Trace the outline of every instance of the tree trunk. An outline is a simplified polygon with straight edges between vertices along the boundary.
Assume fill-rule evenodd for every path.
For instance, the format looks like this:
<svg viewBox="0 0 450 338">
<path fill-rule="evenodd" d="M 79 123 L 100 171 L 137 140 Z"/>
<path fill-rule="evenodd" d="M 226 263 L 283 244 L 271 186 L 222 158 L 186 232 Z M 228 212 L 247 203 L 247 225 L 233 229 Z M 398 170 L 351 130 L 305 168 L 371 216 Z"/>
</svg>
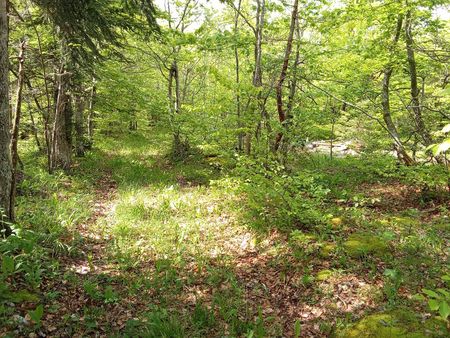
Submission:
<svg viewBox="0 0 450 338">
<path fill-rule="evenodd" d="M 412 34 L 412 25 L 411 10 L 406 12 L 405 29 L 405 37 L 407 54 L 407 58 L 409 67 L 410 79 L 411 107 L 414 114 L 415 123 L 417 132 L 422 140 L 423 144 L 426 146 L 430 145 L 433 142 L 431 136 L 426 127 L 422 117 L 421 107 L 419 97 L 420 92 L 418 87 L 417 74 L 415 55 L 413 47 L 414 46 L 414 42 Z"/>
<path fill-rule="evenodd" d="M 283 84 L 285 80 L 289 63 L 289 59 L 291 54 L 295 27 L 297 21 L 298 15 L 298 0 L 294 0 L 294 3 L 291 18 L 290 28 L 283 62 L 282 68 L 278 82 L 276 86 L 277 108 L 280 123 L 284 126 L 286 119 L 286 113 L 283 106 Z M 277 136 L 274 147 L 275 150 L 278 150 L 281 141 L 284 134 L 280 132 Z"/>
<path fill-rule="evenodd" d="M 44 122 L 44 134 L 46 146 L 48 171 L 51 172 L 51 135 L 50 126 L 51 104 L 51 99 L 48 81 L 47 80 L 47 74 L 43 52 L 41 37 L 36 25 L 33 25 L 34 30 L 37 38 L 39 53 L 39 57 L 42 69 L 44 82 L 47 105 L 46 110 L 42 110 L 42 114 Z M 34 99 L 38 107 L 39 107 L 37 98 Z M 28 82 L 30 87 L 31 87 L 31 82 Z"/>
<path fill-rule="evenodd" d="M 10 203 L 12 168 L 12 164 L 10 152 L 10 139 L 11 141 L 10 128 L 9 99 L 9 64 L 8 43 L 9 35 L 8 28 L 7 5 L 7 0 L 0 0 L 0 89 L 0 210 L 0 230 L 2 233 L 0 236 L 9 236 L 11 233 L 11 229 L 7 223 L 10 219 L 11 212 L 13 207 Z"/>
<path fill-rule="evenodd" d="M 75 152 L 76 156 L 80 157 L 84 156 L 85 151 L 84 146 L 84 111 L 85 105 L 82 96 L 76 96 L 75 101 L 75 143 L 76 141 L 75 148 Z"/>
<path fill-rule="evenodd" d="M 94 122 L 94 107 L 95 103 L 96 93 L 95 78 L 93 81 L 89 103 L 88 115 L 87 122 L 88 132 L 88 136 L 89 146 L 92 146 L 93 142 Z"/>
<path fill-rule="evenodd" d="M 24 80 L 24 67 L 25 57 L 24 53 L 25 49 L 25 42 L 21 42 L 20 47 L 18 61 L 19 59 L 18 78 L 17 87 L 16 104 L 13 115 L 12 126 L 11 151 L 12 167 L 10 201 L 11 208 L 10 213 L 10 218 L 13 222 L 15 219 L 15 214 L 14 209 L 16 193 L 17 177 L 17 165 L 19 161 L 18 148 L 18 144 L 19 130 L 21 115 L 22 95 Z"/>
<path fill-rule="evenodd" d="M 390 80 L 393 70 L 392 64 L 388 64 L 385 68 L 383 72 L 382 91 L 382 96 L 381 96 L 383 112 L 383 119 L 386 125 L 388 131 L 394 142 L 394 146 L 396 150 L 399 160 L 400 160 L 407 165 L 411 165 L 414 161 L 412 159 L 407 153 L 401 140 L 397 129 L 392 119 L 390 107 L 390 90 L 389 88 Z M 393 49 L 398 42 L 400 35 L 403 22 L 403 17 L 399 14 L 397 22 L 396 31 L 393 39 L 393 43 L 391 48 Z"/>
<path fill-rule="evenodd" d="M 238 31 L 239 15 L 238 11 L 240 11 L 241 5 L 241 0 L 239 0 L 238 3 L 237 10 L 235 13 L 234 29 L 235 41 L 234 51 L 235 61 L 236 83 L 236 99 L 237 121 L 237 127 L 239 131 L 238 136 L 238 141 L 237 150 L 242 153 L 243 147 L 243 141 L 244 136 L 241 130 L 242 128 L 241 106 L 240 97 L 240 64 L 239 60 L 238 39 Z"/>
<path fill-rule="evenodd" d="M 176 115 L 180 114 L 181 107 L 180 92 L 180 88 L 179 71 L 177 61 L 173 60 L 172 64 L 169 71 L 168 84 L 168 89 L 169 107 L 171 126 L 173 134 L 173 147 L 172 151 L 174 159 L 184 159 L 188 154 L 190 148 L 187 140 L 183 140 L 181 135 L 180 128 L 179 124 L 175 121 Z M 173 87 L 175 81 L 175 91 Z"/>
<path fill-rule="evenodd" d="M 254 50 L 255 58 L 255 65 L 253 77 L 253 84 L 256 88 L 262 86 L 262 70 L 261 66 L 262 58 L 262 47 L 263 31 L 265 15 L 265 0 L 257 0 L 256 26 L 255 27 L 255 46 Z"/>
<path fill-rule="evenodd" d="M 34 117 L 32 109 L 29 109 L 29 113 L 30 119 L 32 126 L 33 135 L 35 139 L 37 148 L 39 152 L 42 152 L 43 150 L 41 143 L 39 139 L 38 130 Z"/>
<path fill-rule="evenodd" d="M 64 107 L 65 108 L 63 112 L 64 117 L 65 129 L 66 139 L 70 150 L 71 149 L 73 148 L 73 129 L 74 125 L 73 121 L 74 113 L 72 95 L 68 93 L 68 91 L 65 92 L 66 103 Z M 69 87 L 69 82 L 68 85 Z"/>
<path fill-rule="evenodd" d="M 68 105 L 70 105 L 70 97 L 66 93 L 66 91 L 69 74 L 65 72 L 64 67 L 62 67 L 59 75 L 58 76 L 58 86 L 56 104 L 52 129 L 51 146 L 51 162 L 50 169 L 52 173 L 56 169 L 68 170 L 71 165 L 71 147 L 68 141 L 67 122 L 66 114 L 70 114 Z"/>
</svg>

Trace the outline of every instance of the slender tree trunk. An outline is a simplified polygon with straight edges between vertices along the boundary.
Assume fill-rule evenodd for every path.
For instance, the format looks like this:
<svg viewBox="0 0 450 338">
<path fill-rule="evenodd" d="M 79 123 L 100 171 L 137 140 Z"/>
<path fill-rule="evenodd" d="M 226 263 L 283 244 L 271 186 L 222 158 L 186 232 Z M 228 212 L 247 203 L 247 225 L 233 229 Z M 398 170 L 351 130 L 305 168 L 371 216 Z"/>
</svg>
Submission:
<svg viewBox="0 0 450 338">
<path fill-rule="evenodd" d="M 17 89 L 16 100 L 16 105 L 13 113 L 12 126 L 11 151 L 12 167 L 10 201 L 11 209 L 10 214 L 10 218 L 13 222 L 15 219 L 15 214 L 14 209 L 16 193 L 17 177 L 17 165 L 19 161 L 18 148 L 18 142 L 20 121 L 21 117 L 22 95 L 25 74 L 24 70 L 25 54 L 25 42 L 21 42 L 20 45 L 18 61 L 19 61 Z"/>
<path fill-rule="evenodd" d="M 427 146 L 432 143 L 432 139 L 430 134 L 427 129 L 422 117 L 421 107 L 419 98 L 420 92 L 418 86 L 417 74 L 417 70 L 414 49 L 414 42 L 412 32 L 412 23 L 411 10 L 406 12 L 405 25 L 405 36 L 407 55 L 408 65 L 409 65 L 411 97 L 411 107 L 414 114 L 415 123 L 417 132 L 421 138 L 424 145 Z"/>
<path fill-rule="evenodd" d="M 180 81 L 178 64 L 176 60 L 175 60 L 173 64 L 174 77 L 175 81 L 175 113 L 178 114 L 180 113 L 181 107 L 180 85 Z"/>
<path fill-rule="evenodd" d="M 301 36 L 299 23 L 299 19 L 297 16 L 296 25 L 296 34 L 297 40 L 295 56 L 294 65 L 293 63 L 292 70 L 291 79 L 289 83 L 289 94 L 286 113 L 286 119 L 288 120 L 292 118 L 292 113 L 293 105 L 297 87 L 297 78 L 298 68 L 300 60 L 300 38 Z"/>
<path fill-rule="evenodd" d="M 72 95 L 67 90 L 65 93 L 65 99 L 66 103 L 64 107 L 65 108 L 63 112 L 64 118 L 66 139 L 69 146 L 69 150 L 73 148 L 73 132 L 74 122 L 73 124 L 74 111 Z M 68 85 L 69 87 L 69 82 Z"/>
<path fill-rule="evenodd" d="M 84 112 L 85 106 L 82 96 L 77 95 L 75 99 L 75 143 L 75 152 L 76 156 L 80 157 L 84 156 L 85 151 L 84 146 Z"/>
<path fill-rule="evenodd" d="M 289 84 L 289 92 L 288 101 L 286 105 L 286 119 L 284 123 L 285 130 L 287 135 L 290 123 L 293 117 L 292 113 L 297 87 L 297 78 L 298 68 L 300 60 L 300 48 L 301 44 L 300 39 L 301 36 L 298 15 L 296 21 L 296 36 L 297 40 L 295 56 L 294 65 L 290 68 L 292 69 Z M 286 135 L 282 139 L 282 148 L 283 156 L 286 157 L 288 152 L 289 141 Z"/>
<path fill-rule="evenodd" d="M 186 139 L 183 142 L 180 131 L 180 126 L 176 123 L 175 118 L 179 114 L 181 109 L 180 92 L 180 88 L 179 71 L 177 61 L 173 60 L 172 64 L 169 71 L 168 84 L 168 95 L 170 107 L 169 108 L 171 124 L 173 135 L 173 154 L 175 158 L 180 159 L 185 158 L 189 151 L 189 145 Z M 175 84 L 175 91 L 174 88 L 174 82 Z"/>
<path fill-rule="evenodd" d="M 257 89 L 257 105 L 259 112 L 259 120 L 257 124 L 255 133 L 257 141 L 259 139 L 263 121 L 265 118 L 266 122 L 266 126 L 268 126 L 268 116 L 265 109 L 262 94 L 262 49 L 263 31 L 265 22 L 266 0 L 257 0 L 256 17 L 256 24 L 254 30 L 255 37 L 254 54 L 255 63 L 252 82 L 253 86 Z M 251 144 L 252 138 L 251 134 L 247 133 L 244 138 L 246 153 L 249 155 L 251 151 Z"/>
<path fill-rule="evenodd" d="M 237 126 L 239 131 L 238 136 L 238 144 L 237 148 L 240 153 L 243 149 L 244 135 L 241 130 L 242 128 L 242 124 L 240 94 L 240 64 L 239 60 L 238 39 L 238 33 L 239 15 L 238 11 L 240 11 L 241 5 L 241 0 L 239 0 L 237 8 L 239 10 L 235 12 L 234 30 L 235 40 L 234 52 L 235 60 L 236 86 L 236 99 L 237 121 Z"/>
<path fill-rule="evenodd" d="M 297 21 L 298 15 L 298 0 L 294 0 L 294 3 L 291 18 L 290 28 L 282 67 L 280 75 L 278 82 L 276 86 L 277 108 L 280 123 L 284 126 L 287 116 L 283 106 L 283 84 L 285 80 L 289 63 L 289 59 L 291 54 L 295 27 Z M 274 147 L 275 150 L 278 150 L 284 133 L 279 132 L 277 136 Z"/>
<path fill-rule="evenodd" d="M 383 119 L 386 125 L 386 127 L 390 135 L 394 142 L 394 146 L 396 150 L 398 156 L 401 161 L 408 165 L 414 164 L 412 159 L 407 153 L 403 144 L 401 140 L 397 129 L 392 119 L 390 107 L 390 79 L 393 72 L 393 68 L 392 64 L 388 64 L 385 68 L 383 72 L 382 91 L 382 96 L 381 96 L 383 112 Z M 393 40 L 392 47 L 390 48 L 394 49 L 399 39 L 402 27 L 403 21 L 403 16 L 399 14 L 397 21 L 396 31 Z"/>
<path fill-rule="evenodd" d="M 51 99 L 49 87 L 47 79 L 47 75 L 44 57 L 43 56 L 43 52 L 42 43 L 41 39 L 40 34 L 36 26 L 34 25 L 34 29 L 37 37 L 39 52 L 39 57 L 42 69 L 47 103 L 46 111 L 42 111 L 44 123 L 44 134 L 46 146 L 47 154 L 47 159 L 48 171 L 51 172 L 51 135 L 50 126 L 51 104 Z M 36 98 L 34 102 L 38 102 Z M 29 85 L 31 86 L 31 82 Z"/>
<path fill-rule="evenodd" d="M 95 79 L 93 79 L 93 82 L 90 96 L 88 114 L 87 122 L 89 146 L 92 146 L 93 142 L 94 122 L 94 108 L 96 96 L 96 92 Z"/>
<path fill-rule="evenodd" d="M 262 69 L 261 65 L 262 59 L 262 47 L 263 31 L 265 15 L 265 0 L 257 0 L 256 26 L 255 27 L 255 46 L 254 50 L 255 58 L 255 65 L 253 77 L 253 84 L 256 88 L 262 86 Z"/>
<path fill-rule="evenodd" d="M 39 139 L 38 130 L 34 117 L 32 109 L 29 109 L 29 113 L 30 119 L 32 126 L 33 135 L 35 139 L 37 148 L 38 148 L 39 152 L 42 152 L 43 150 L 41 143 Z"/>
<path fill-rule="evenodd" d="M 10 150 L 10 140 L 11 142 L 10 127 L 9 100 L 9 63 L 8 42 L 9 36 L 7 10 L 7 0 L 0 0 L 0 89 L 0 230 L 2 233 L 0 236 L 9 236 L 11 233 L 11 229 L 7 222 L 11 220 L 10 217 L 13 207 L 10 203 L 10 199 L 12 183 L 11 181 L 12 175 L 12 164 Z"/>
</svg>

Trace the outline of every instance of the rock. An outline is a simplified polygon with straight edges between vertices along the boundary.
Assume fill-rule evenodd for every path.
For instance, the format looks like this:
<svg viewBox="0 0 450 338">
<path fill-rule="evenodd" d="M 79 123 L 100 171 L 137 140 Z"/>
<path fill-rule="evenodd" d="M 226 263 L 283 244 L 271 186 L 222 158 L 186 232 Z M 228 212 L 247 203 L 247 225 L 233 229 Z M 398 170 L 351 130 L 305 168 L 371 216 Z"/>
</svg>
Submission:
<svg viewBox="0 0 450 338">
<path fill-rule="evenodd" d="M 385 241 L 376 236 L 370 234 L 362 233 L 356 233 L 349 236 L 348 240 L 343 244 L 345 252 L 352 257 L 360 257 L 364 255 L 371 254 L 377 256 L 381 256 L 389 251 L 389 247 Z"/>
</svg>

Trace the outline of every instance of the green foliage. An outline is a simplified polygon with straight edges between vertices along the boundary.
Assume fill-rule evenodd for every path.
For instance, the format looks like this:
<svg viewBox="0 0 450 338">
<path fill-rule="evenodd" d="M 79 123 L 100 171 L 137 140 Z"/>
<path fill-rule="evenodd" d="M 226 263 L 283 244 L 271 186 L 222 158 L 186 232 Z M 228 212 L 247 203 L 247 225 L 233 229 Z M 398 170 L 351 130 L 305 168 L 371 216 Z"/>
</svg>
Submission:
<svg viewBox="0 0 450 338">
<path fill-rule="evenodd" d="M 261 227 L 271 227 L 275 226 L 290 229 L 294 227 L 310 226 L 314 225 L 321 224 L 325 221 L 325 217 L 321 211 L 323 202 L 329 191 L 329 190 L 320 184 L 318 177 L 310 173 L 306 172 L 289 173 L 285 167 L 276 162 L 265 163 L 257 160 L 242 158 L 238 165 L 236 172 L 241 176 L 243 181 L 242 188 L 247 197 L 247 202 L 256 219 L 256 223 L 261 223 Z"/>
<path fill-rule="evenodd" d="M 37 308 L 28 312 L 28 313 L 35 325 L 39 327 L 41 324 L 41 320 L 44 314 L 44 309 L 43 305 L 40 305 L 36 307 Z"/>
<path fill-rule="evenodd" d="M 435 291 L 428 289 L 422 289 L 423 294 L 427 296 L 429 309 L 434 312 L 437 312 L 442 319 L 447 320 L 450 315 L 450 290 L 447 288 L 439 288 Z M 446 274 L 442 279 L 448 283 L 449 278 Z"/>
</svg>

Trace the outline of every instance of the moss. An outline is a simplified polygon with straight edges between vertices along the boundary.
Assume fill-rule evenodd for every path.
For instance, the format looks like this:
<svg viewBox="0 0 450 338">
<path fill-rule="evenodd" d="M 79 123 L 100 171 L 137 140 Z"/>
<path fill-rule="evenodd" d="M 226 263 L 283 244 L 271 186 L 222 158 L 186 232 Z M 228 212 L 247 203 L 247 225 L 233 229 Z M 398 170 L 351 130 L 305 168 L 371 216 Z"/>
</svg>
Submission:
<svg viewBox="0 0 450 338">
<path fill-rule="evenodd" d="M 350 338 L 354 337 L 369 338 L 411 338 L 434 337 L 446 337 L 448 333 L 445 323 L 432 319 L 422 322 L 417 314 L 408 310 L 399 309 L 388 313 L 380 313 L 367 316 L 356 323 L 335 333 L 337 338 Z"/>
<path fill-rule="evenodd" d="M 315 234 L 305 233 L 302 232 L 298 230 L 295 230 L 291 232 L 290 237 L 291 241 L 293 241 L 298 244 L 305 244 L 316 241 L 317 240 L 317 236 Z"/>
<path fill-rule="evenodd" d="M 330 221 L 333 227 L 334 228 L 338 228 L 342 226 L 343 222 L 342 218 L 338 217 L 335 217 L 330 220 L 332 221 Z"/>
<path fill-rule="evenodd" d="M 321 257 L 326 258 L 333 254 L 336 249 L 336 244 L 332 243 L 327 243 L 321 247 L 320 254 Z"/>
<path fill-rule="evenodd" d="M 325 281 L 329 279 L 333 274 L 333 271 L 329 270 L 325 269 L 327 270 L 322 270 L 317 273 L 316 278 L 317 281 Z"/>
<path fill-rule="evenodd" d="M 346 253 L 352 257 L 359 257 L 368 254 L 372 254 L 376 256 L 381 256 L 388 252 L 389 248 L 387 244 L 383 240 L 378 237 L 368 234 L 355 233 L 351 235 L 348 239 L 343 245 Z"/>
<path fill-rule="evenodd" d="M 400 322 L 393 314 L 381 313 L 379 314 L 375 314 L 365 317 L 355 324 L 337 333 L 336 337 L 341 338 L 350 338 L 354 337 L 363 338 L 415 338 L 426 337 L 419 332 L 411 332 L 408 327 L 408 326 Z"/>
<path fill-rule="evenodd" d="M 393 222 L 398 225 L 402 226 L 404 228 L 410 228 L 420 226 L 420 222 L 416 219 L 412 217 L 407 216 L 404 216 L 400 217 L 393 217 Z"/>
</svg>

